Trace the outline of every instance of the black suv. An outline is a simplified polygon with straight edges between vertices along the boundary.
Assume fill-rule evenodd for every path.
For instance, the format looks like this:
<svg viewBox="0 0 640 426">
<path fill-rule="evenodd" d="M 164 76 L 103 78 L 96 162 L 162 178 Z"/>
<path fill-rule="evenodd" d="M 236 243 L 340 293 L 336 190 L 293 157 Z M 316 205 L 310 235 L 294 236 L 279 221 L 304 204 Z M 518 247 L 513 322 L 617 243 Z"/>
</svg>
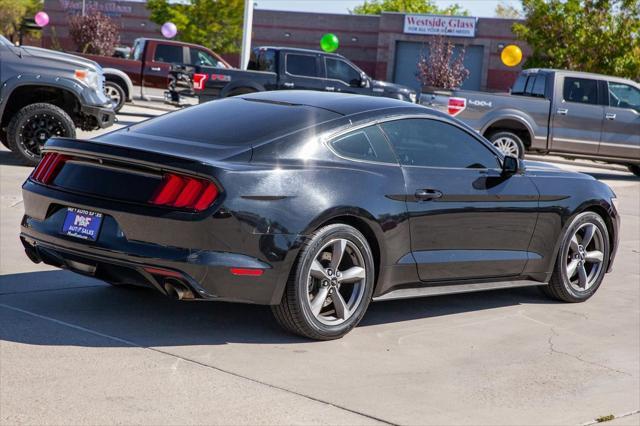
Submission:
<svg viewBox="0 0 640 426">
<path fill-rule="evenodd" d="M 90 130 L 108 127 L 113 124 L 115 116 L 111 103 L 105 96 L 103 90 L 104 77 L 101 67 L 94 62 L 75 56 L 41 48 L 21 46 L 17 47 L 0 35 L 0 142 L 18 155 L 29 165 L 36 165 L 41 157 L 41 150 L 48 138 L 52 136 L 75 137 L 75 129 Z"/>
</svg>

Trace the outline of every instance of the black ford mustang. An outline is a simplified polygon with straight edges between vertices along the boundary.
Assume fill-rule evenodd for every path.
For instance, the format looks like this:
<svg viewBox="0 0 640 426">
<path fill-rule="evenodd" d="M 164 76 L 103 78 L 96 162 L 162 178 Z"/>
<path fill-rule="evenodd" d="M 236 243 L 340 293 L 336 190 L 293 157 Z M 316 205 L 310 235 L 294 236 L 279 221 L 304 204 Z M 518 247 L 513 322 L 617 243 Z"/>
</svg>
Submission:
<svg viewBox="0 0 640 426">
<path fill-rule="evenodd" d="M 562 171 L 551 166 L 502 156 L 490 143 L 457 120 L 427 108 L 391 99 L 326 93 L 285 91 L 260 93 L 214 101 L 162 116 L 88 141 L 51 138 L 44 150 L 46 155 L 23 186 L 25 213 L 20 236 L 29 258 L 99 278 L 114 285 L 129 284 L 146 285 L 174 298 L 235 301 L 271 305 L 279 324 L 291 331 L 317 340 L 342 337 L 361 320 L 370 301 L 532 285 L 538 286 L 551 297 L 569 302 L 582 302 L 594 294 L 613 261 L 618 239 L 618 215 L 614 206 L 615 195 L 608 186 L 585 175 Z"/>
</svg>

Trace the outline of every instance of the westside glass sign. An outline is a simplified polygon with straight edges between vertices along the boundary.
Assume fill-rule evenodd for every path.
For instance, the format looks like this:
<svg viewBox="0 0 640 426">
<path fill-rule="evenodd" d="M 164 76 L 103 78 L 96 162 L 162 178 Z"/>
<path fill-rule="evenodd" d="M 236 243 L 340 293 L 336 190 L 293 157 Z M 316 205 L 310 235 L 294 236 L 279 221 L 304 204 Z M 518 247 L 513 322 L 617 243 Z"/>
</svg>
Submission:
<svg viewBox="0 0 640 426">
<path fill-rule="evenodd" d="M 476 26 L 477 18 L 473 17 L 443 16 L 441 15 L 405 15 L 404 24 L 404 33 L 411 34 L 434 35 L 440 35 L 462 37 L 475 37 Z"/>
</svg>

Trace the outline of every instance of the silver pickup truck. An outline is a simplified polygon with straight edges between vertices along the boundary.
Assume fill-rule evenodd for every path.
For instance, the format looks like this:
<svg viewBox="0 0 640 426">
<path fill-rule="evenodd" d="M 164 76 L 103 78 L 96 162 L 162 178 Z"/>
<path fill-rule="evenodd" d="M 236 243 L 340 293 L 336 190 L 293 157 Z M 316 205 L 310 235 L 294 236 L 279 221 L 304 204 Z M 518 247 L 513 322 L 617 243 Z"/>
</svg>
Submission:
<svg viewBox="0 0 640 426">
<path fill-rule="evenodd" d="M 525 152 L 550 153 L 571 158 L 585 158 L 627 165 L 630 171 L 640 177 L 640 84 L 626 79 L 588 73 L 548 69 L 529 69 L 521 72 L 508 94 L 497 94 L 460 90 L 449 92 L 436 92 L 422 95 L 421 103 L 446 111 L 470 125 L 490 140 L 503 152 L 523 158 Z"/>
</svg>

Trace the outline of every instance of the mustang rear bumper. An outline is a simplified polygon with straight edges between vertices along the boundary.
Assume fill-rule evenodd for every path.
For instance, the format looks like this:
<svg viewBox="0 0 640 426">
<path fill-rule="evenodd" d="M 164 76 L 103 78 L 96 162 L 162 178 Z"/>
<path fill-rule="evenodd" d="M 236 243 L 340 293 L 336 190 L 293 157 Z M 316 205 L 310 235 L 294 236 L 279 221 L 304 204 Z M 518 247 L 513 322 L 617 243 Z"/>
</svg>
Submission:
<svg viewBox="0 0 640 426">
<path fill-rule="evenodd" d="M 114 283 L 127 283 L 153 287 L 166 294 L 165 283 L 171 278 L 173 282 L 177 279 L 193 293 L 194 299 L 228 301 L 272 305 L 280 302 L 296 252 L 289 249 L 299 243 L 300 236 L 259 234 L 247 229 L 242 221 L 232 216 L 218 217 L 208 214 L 198 218 L 180 216 L 172 212 L 158 211 L 156 207 L 122 203 L 77 194 L 41 185 L 28 180 L 23 186 L 23 197 L 25 208 L 20 237 L 27 253 L 31 259 Z M 95 241 L 81 239 L 62 233 L 68 207 L 103 213 L 103 219 Z"/>
<path fill-rule="evenodd" d="M 41 261 L 49 265 L 65 269 L 115 284 L 130 284 L 154 288 L 166 295 L 171 295 L 165 284 L 187 288 L 192 296 L 184 299 L 226 301 L 261 304 L 271 304 L 276 290 L 276 273 L 268 264 L 237 254 L 206 251 L 193 252 L 177 248 L 156 248 L 156 255 L 152 257 L 144 257 L 149 248 L 142 248 L 136 253 L 107 250 L 88 245 L 84 242 L 75 242 L 36 232 L 24 225 L 20 237 L 21 241 L 29 258 L 36 263 Z M 262 269 L 262 276 L 236 276 L 230 270 L 238 267 L 252 269 Z"/>
</svg>

